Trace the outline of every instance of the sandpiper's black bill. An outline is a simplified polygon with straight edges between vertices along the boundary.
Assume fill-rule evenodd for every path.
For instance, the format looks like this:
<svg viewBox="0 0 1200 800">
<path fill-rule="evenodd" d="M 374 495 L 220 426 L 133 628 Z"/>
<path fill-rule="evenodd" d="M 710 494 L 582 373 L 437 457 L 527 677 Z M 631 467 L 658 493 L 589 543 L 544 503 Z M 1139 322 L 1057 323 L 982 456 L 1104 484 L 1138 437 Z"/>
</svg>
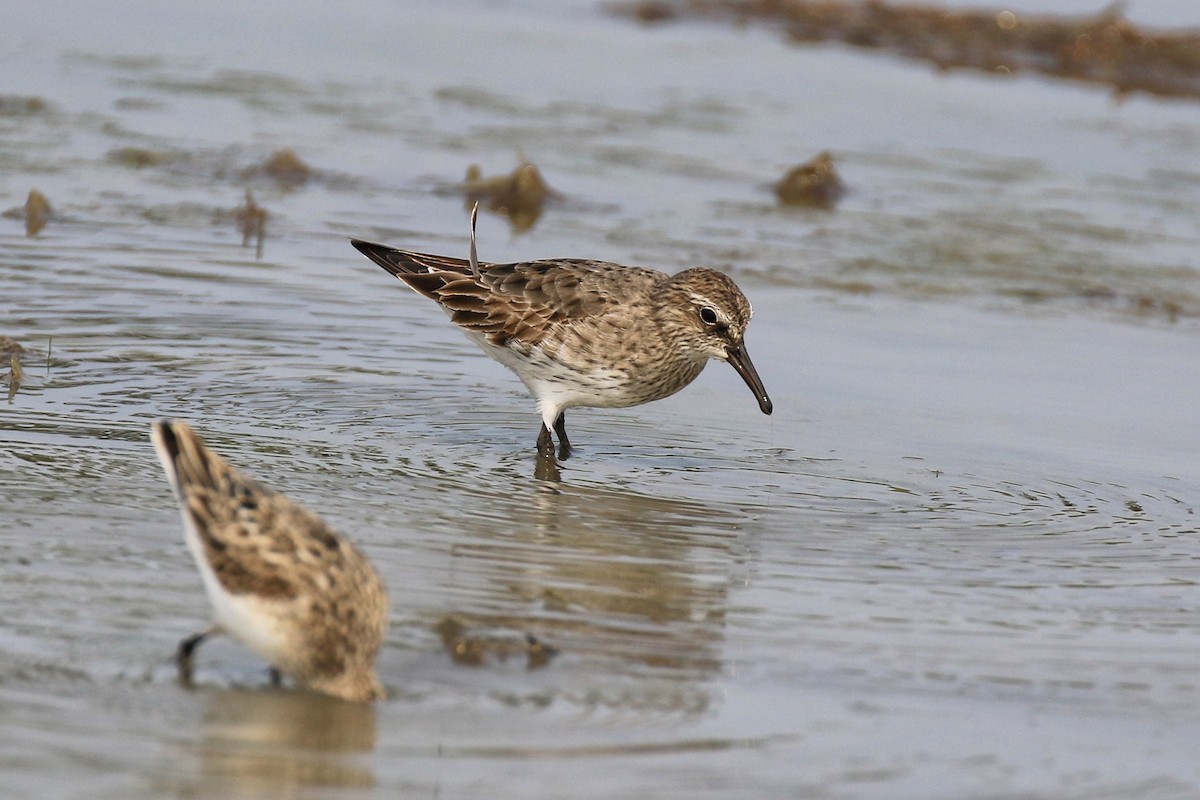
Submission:
<svg viewBox="0 0 1200 800">
<path fill-rule="evenodd" d="M 757 372 L 745 348 L 744 343 L 729 347 L 727 353 L 727 359 L 753 392 L 761 410 L 765 414 L 770 415 L 773 409 L 773 405 Z"/>
</svg>

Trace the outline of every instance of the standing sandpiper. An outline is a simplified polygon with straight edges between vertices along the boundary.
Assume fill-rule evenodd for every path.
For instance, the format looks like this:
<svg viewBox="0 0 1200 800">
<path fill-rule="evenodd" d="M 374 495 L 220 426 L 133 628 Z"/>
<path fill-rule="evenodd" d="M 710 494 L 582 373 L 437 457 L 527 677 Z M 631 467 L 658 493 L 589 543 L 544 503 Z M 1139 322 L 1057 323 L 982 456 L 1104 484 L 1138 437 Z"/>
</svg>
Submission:
<svg viewBox="0 0 1200 800">
<path fill-rule="evenodd" d="M 490 356 L 514 371 L 536 399 L 543 421 L 538 440 L 539 455 L 553 459 L 554 449 L 551 428 L 559 435 L 559 458 L 570 455 L 563 411 L 572 407 L 629 407 L 670 396 L 695 380 L 711 357 L 730 363 L 752 390 L 763 413 L 771 414 L 773 406 L 745 348 L 743 337 L 752 314 L 751 304 L 728 275 L 707 268 L 691 268 L 672 276 L 656 270 L 583 259 L 555 259 L 506 264 L 494 264 L 406 251 L 358 240 L 350 241 L 361 253 L 419 293 L 439 303 L 455 323 Z"/>
<path fill-rule="evenodd" d="M 314 514 L 286 497 L 242 476 L 219 456 L 211 452 L 185 422 L 153 423 L 151 437 L 181 506 L 187 545 L 195 559 L 214 610 L 214 626 L 181 642 L 177 656 L 181 677 L 190 681 L 193 651 L 211 633 L 226 632 L 303 685 L 345 700 L 364 702 L 385 696 L 374 667 L 388 621 L 388 596 L 368 558 Z"/>
</svg>

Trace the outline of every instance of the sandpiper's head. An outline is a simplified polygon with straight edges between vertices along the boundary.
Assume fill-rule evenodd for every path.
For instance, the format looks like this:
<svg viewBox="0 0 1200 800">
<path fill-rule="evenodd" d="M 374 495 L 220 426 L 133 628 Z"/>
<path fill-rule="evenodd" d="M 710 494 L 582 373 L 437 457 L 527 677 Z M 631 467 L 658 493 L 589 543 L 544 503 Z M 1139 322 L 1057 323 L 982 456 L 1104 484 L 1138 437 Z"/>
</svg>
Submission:
<svg viewBox="0 0 1200 800">
<path fill-rule="evenodd" d="M 692 334 L 687 338 L 694 348 L 708 357 L 726 361 L 731 364 L 751 389 L 763 413 L 771 414 L 773 405 L 745 348 L 744 335 L 753 312 L 751 304 L 732 279 L 720 272 L 705 268 L 692 268 L 674 275 L 669 282 L 671 292 L 677 294 L 679 301 L 670 304 L 674 321 Z"/>
<path fill-rule="evenodd" d="M 293 673 L 302 683 L 315 690 L 353 702 L 368 702 L 386 698 L 386 690 L 378 678 L 376 663 L 387 630 L 390 605 L 386 591 L 373 566 L 349 542 L 342 542 L 341 550 L 355 562 L 335 575 L 346 594 L 325 607 L 334 613 L 315 619 L 309 619 L 304 632 L 308 639 L 307 662 Z"/>
<path fill-rule="evenodd" d="M 386 699 L 386 690 L 378 678 L 374 666 L 370 665 L 358 665 L 334 676 L 324 676 L 308 679 L 303 682 L 311 688 L 320 692 L 352 702 L 362 703 Z"/>
</svg>

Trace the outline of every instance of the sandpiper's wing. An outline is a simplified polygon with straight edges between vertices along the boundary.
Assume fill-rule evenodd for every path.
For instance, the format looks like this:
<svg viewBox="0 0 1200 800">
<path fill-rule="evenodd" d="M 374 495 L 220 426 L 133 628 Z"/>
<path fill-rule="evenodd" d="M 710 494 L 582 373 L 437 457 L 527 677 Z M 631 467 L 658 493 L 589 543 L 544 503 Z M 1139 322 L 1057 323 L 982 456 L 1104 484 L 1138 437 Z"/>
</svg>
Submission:
<svg viewBox="0 0 1200 800">
<path fill-rule="evenodd" d="M 490 342 L 501 347 L 513 341 L 530 346 L 537 345 L 559 325 L 583 326 L 615 305 L 645 292 L 646 287 L 666 278 L 664 272 L 582 259 L 555 259 L 505 264 L 479 263 L 480 275 L 475 277 L 468 260 L 402 250 L 354 239 L 351 243 L 363 254 L 421 294 L 438 302 L 450 313 L 453 322 L 468 331 L 484 334 Z M 620 273 L 620 280 L 614 280 L 613 273 Z"/>
<path fill-rule="evenodd" d="M 161 421 L 152 425 L 152 438 L 166 472 L 176 492 L 190 534 L 194 534 L 193 555 L 204 563 L 225 591 L 231 594 L 252 594 L 264 599 L 288 600 L 300 595 L 321 569 L 339 569 L 347 558 L 360 558 L 320 517 L 287 498 L 245 477 L 207 447 L 184 421 Z"/>
</svg>

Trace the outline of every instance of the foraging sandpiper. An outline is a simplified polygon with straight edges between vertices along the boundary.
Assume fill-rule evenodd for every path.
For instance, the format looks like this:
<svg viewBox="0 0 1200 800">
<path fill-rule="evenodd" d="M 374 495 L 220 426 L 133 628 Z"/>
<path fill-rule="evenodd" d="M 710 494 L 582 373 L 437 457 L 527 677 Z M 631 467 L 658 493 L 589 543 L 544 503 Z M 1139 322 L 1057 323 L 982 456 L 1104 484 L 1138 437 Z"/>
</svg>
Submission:
<svg viewBox="0 0 1200 800">
<path fill-rule="evenodd" d="M 358 240 L 350 241 L 360 252 L 419 293 L 439 303 L 455 323 L 489 355 L 515 372 L 536 399 L 543 421 L 538 440 L 539 455 L 553 459 L 552 429 L 559 435 L 559 458 L 570 455 L 564 412 L 571 407 L 629 407 L 670 396 L 693 381 L 711 358 L 729 362 L 752 390 L 763 413 L 771 414 L 773 406 L 745 348 L 744 335 L 752 314 L 751 304 L 730 277 L 709 268 L 690 268 L 672 276 L 656 270 L 583 259 L 557 259 L 505 264 L 476 262 L 472 237 L 472 260 L 412 252 Z"/>
<path fill-rule="evenodd" d="M 195 559 L 214 610 L 214 626 L 181 642 L 176 658 L 183 678 L 190 681 L 192 656 L 197 646 L 212 633 L 227 632 L 302 685 L 346 700 L 364 702 L 385 696 L 374 667 L 386 628 L 389 606 L 383 583 L 366 557 L 316 515 L 290 499 L 238 474 L 224 459 L 210 451 L 185 422 L 163 421 L 152 424 L 152 439 L 182 509 L 187 545 Z"/>
</svg>

